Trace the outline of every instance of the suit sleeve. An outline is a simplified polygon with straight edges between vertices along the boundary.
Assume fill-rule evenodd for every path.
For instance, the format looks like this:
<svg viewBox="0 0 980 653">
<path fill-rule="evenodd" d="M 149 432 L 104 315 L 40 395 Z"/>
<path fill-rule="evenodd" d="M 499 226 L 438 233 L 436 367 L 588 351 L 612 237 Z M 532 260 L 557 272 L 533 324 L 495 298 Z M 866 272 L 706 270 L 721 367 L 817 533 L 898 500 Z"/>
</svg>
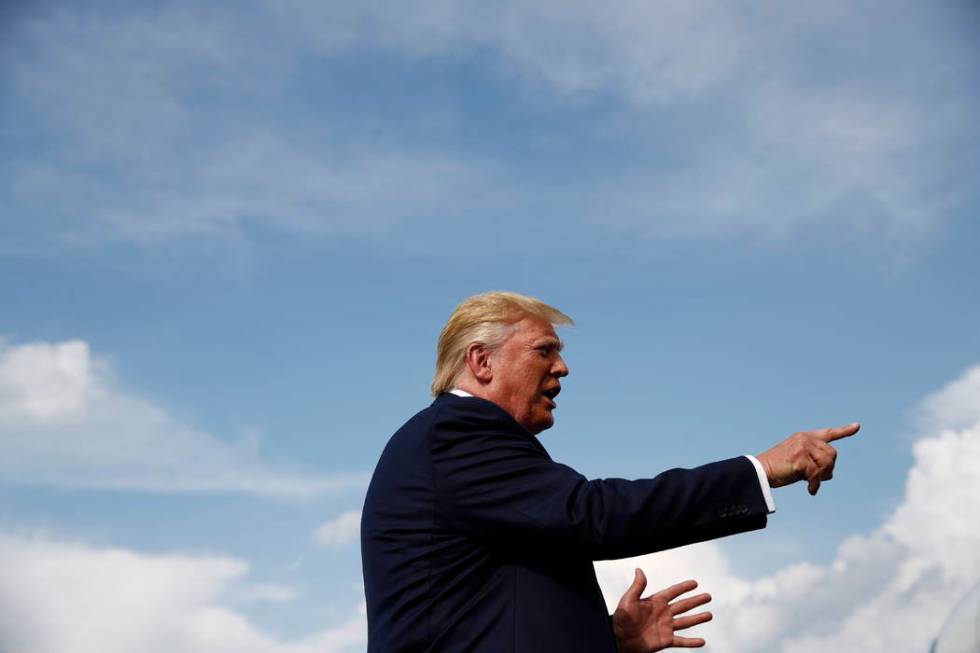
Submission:
<svg viewBox="0 0 980 653">
<path fill-rule="evenodd" d="M 595 560 L 634 556 L 765 527 L 767 509 L 753 464 L 743 456 L 688 469 L 670 469 L 650 479 L 630 480 L 614 478 L 589 480 L 568 466 L 554 462 L 538 441 L 516 425 L 475 413 L 445 411 L 433 422 L 431 447 L 437 514 L 453 528 L 472 538 L 498 546 L 544 551 L 574 551 Z"/>
</svg>

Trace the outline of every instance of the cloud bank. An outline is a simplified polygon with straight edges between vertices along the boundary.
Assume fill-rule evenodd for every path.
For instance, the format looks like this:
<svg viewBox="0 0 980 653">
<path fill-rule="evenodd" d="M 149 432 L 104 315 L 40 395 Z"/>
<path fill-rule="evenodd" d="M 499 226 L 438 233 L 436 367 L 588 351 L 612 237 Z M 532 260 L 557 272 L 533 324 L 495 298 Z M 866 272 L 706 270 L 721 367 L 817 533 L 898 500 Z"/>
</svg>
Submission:
<svg viewBox="0 0 980 653">
<path fill-rule="evenodd" d="M 825 566 L 801 562 L 758 580 L 739 578 L 736 561 L 729 561 L 717 544 L 708 543 L 632 559 L 597 563 L 597 572 L 611 610 L 632 579 L 634 566 L 642 566 L 649 576 L 652 590 L 688 577 L 699 579 L 703 589 L 713 594 L 714 621 L 697 629 L 713 650 L 740 653 L 779 651 L 805 653 L 831 650 L 877 652 L 926 651 L 954 604 L 980 580 L 980 435 L 980 366 L 976 366 L 922 402 L 922 412 L 930 418 L 923 436 L 914 446 L 914 464 L 908 475 L 904 500 L 880 526 L 866 534 L 854 535 L 841 544 L 832 563 Z"/>
<path fill-rule="evenodd" d="M 86 341 L 72 340 L 53 343 L 39 342 L 13 346 L 0 344 L 0 451 L 0 481 L 19 484 L 172 492 L 204 491 L 245 493 L 272 496 L 304 496 L 362 488 L 366 481 L 362 475 L 324 477 L 271 466 L 261 459 L 255 438 L 231 443 L 175 418 L 147 399 L 123 391 L 113 379 L 109 363 L 93 355 Z"/>
<path fill-rule="evenodd" d="M 238 604 L 259 599 L 289 600 L 288 593 L 244 587 L 249 565 L 238 559 L 218 556 L 148 555 L 121 548 L 102 548 L 38 536 L 0 534 L 0 639 L 0 650 L 16 653 L 181 653 L 348 653 L 364 649 L 366 625 L 363 607 L 342 625 L 296 641 L 285 641 L 260 630 L 235 608 Z"/>
</svg>

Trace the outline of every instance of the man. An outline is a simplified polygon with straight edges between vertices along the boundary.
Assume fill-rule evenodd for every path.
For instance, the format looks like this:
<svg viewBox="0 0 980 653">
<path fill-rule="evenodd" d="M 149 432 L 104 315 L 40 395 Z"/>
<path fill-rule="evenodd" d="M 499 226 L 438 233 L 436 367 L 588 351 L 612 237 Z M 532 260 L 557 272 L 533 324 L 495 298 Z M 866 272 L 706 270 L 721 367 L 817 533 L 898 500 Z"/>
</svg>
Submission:
<svg viewBox="0 0 980 653">
<path fill-rule="evenodd" d="M 689 469 L 668 470 L 653 478 L 588 480 L 570 468 L 553 461 L 535 436 L 551 426 L 561 379 L 569 373 L 554 326 L 572 323 L 570 318 L 539 300 L 512 293 L 494 292 L 467 298 L 452 314 L 439 339 L 433 402 L 393 434 L 379 461 L 366 496 L 361 525 L 362 558 L 371 653 L 426 652 L 527 653 L 545 651 L 596 653 L 636 653 L 674 646 L 701 646 L 704 640 L 675 636 L 674 631 L 708 620 L 710 614 L 683 615 L 709 599 L 704 595 L 669 603 L 695 585 L 692 580 L 643 600 L 642 571 L 610 619 L 594 574 L 593 561 L 633 556 L 764 527 L 773 506 L 769 489 L 806 479 L 812 495 L 832 475 L 836 453 L 829 442 L 857 432 L 859 425 L 796 434 L 757 457 L 744 456 Z"/>
</svg>

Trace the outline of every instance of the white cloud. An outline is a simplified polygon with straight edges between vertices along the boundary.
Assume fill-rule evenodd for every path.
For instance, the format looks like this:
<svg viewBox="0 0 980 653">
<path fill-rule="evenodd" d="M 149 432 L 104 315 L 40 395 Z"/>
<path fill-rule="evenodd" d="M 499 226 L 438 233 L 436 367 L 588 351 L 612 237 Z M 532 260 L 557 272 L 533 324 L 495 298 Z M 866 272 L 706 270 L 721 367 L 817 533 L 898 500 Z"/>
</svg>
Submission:
<svg viewBox="0 0 980 653">
<path fill-rule="evenodd" d="M 980 386 L 975 385 L 979 367 L 975 367 L 922 403 L 934 420 L 930 433 L 914 446 L 915 463 L 909 473 L 903 502 L 880 526 L 868 534 L 856 535 L 842 543 L 833 562 L 826 566 L 802 562 L 755 581 L 739 577 L 717 543 L 708 543 L 629 560 L 597 563 L 598 576 L 611 609 L 632 579 L 633 567 L 642 566 L 651 578 L 651 591 L 687 577 L 697 578 L 713 596 L 714 621 L 698 628 L 713 650 L 741 653 L 775 651 L 803 653 L 832 650 L 877 652 L 926 651 L 955 602 L 980 580 L 980 465 Z M 972 422 L 953 430 L 945 427 L 951 417 L 974 416 Z"/>
<path fill-rule="evenodd" d="M 319 545 L 327 547 L 340 547 L 358 539 L 360 530 L 361 511 L 353 510 L 344 513 L 333 520 L 321 524 L 314 532 L 313 539 Z"/>
<path fill-rule="evenodd" d="M 238 442 L 228 442 L 171 416 L 148 400 L 125 392 L 113 381 L 109 364 L 91 354 L 86 342 L 74 340 L 58 343 L 33 343 L 16 346 L 0 345 L 0 450 L 0 480 L 12 483 L 174 492 L 185 491 L 239 492 L 272 495 L 307 495 L 362 487 L 366 480 L 361 474 L 328 478 L 272 467 L 259 458 L 254 434 Z"/>
<path fill-rule="evenodd" d="M 0 419 L 33 420 L 46 423 L 69 420 L 82 414 L 87 403 L 98 398 L 99 390 L 94 377 L 103 373 L 90 358 L 87 343 L 77 340 L 53 344 L 39 343 L 10 348 L 0 347 Z"/>
<path fill-rule="evenodd" d="M 101 548 L 42 537 L 29 537 L 1 534 L 0 543 L 0 645 L 0 650 L 16 653 L 130 653 L 137 650 L 143 653 L 345 653 L 365 648 L 366 625 L 363 607 L 346 623 L 296 641 L 284 641 L 261 630 L 233 607 L 250 591 L 240 587 L 248 573 L 248 565 L 240 560 L 221 556 L 149 555 L 120 548 Z"/>
<path fill-rule="evenodd" d="M 963 429 L 980 420 L 980 364 L 967 370 L 957 379 L 951 382 L 938 391 L 927 396 L 918 408 L 917 420 L 921 428 Z"/>
</svg>

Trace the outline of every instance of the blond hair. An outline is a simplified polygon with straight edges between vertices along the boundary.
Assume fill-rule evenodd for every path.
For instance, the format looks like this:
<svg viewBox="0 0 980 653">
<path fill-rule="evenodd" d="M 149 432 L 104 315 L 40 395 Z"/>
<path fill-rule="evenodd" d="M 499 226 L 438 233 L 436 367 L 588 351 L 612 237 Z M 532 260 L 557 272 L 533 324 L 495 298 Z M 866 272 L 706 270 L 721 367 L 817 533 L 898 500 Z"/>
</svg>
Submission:
<svg viewBox="0 0 980 653">
<path fill-rule="evenodd" d="M 533 297 L 505 291 L 495 291 L 471 296 L 456 307 L 442 331 L 438 340 L 435 376 L 431 386 L 432 394 L 436 396 L 453 388 L 457 382 L 465 366 L 467 348 L 474 343 L 479 343 L 491 349 L 498 347 L 505 341 L 513 325 L 526 317 L 537 317 L 555 326 L 574 324 L 572 319 L 557 309 Z"/>
</svg>

